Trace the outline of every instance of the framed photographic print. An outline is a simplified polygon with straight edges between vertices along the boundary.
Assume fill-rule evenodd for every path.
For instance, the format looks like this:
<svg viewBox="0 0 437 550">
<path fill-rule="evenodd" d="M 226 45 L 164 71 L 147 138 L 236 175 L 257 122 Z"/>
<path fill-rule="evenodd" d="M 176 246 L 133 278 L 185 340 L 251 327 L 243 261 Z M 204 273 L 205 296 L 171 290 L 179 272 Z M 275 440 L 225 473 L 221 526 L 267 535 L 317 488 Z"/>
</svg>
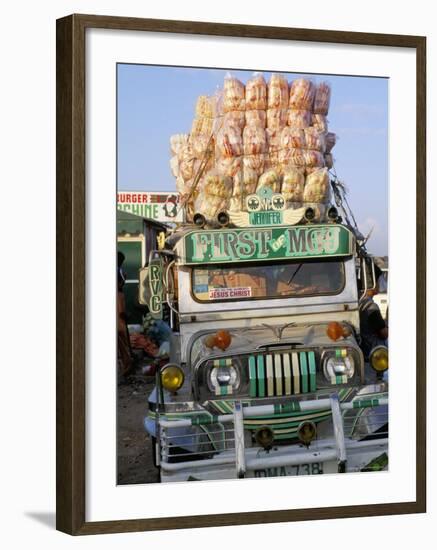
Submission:
<svg viewBox="0 0 437 550">
<path fill-rule="evenodd" d="M 426 190 L 426 42 L 424 37 L 80 15 L 72 15 L 57 21 L 57 529 L 73 535 L 425 512 L 426 506 L 425 298 Z"/>
</svg>

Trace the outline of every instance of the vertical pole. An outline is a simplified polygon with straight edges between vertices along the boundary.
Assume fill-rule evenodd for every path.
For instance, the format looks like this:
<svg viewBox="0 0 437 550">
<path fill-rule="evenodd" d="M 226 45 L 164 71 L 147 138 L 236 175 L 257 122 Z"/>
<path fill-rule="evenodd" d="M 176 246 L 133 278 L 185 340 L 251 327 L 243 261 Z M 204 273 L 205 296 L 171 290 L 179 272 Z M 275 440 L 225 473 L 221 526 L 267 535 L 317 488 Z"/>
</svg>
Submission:
<svg viewBox="0 0 437 550">
<path fill-rule="evenodd" d="M 236 464 L 236 472 L 238 478 L 244 478 L 246 471 L 245 456 L 244 433 L 243 415 L 241 401 L 235 401 L 234 406 L 234 422 L 235 442 Z"/>
</svg>

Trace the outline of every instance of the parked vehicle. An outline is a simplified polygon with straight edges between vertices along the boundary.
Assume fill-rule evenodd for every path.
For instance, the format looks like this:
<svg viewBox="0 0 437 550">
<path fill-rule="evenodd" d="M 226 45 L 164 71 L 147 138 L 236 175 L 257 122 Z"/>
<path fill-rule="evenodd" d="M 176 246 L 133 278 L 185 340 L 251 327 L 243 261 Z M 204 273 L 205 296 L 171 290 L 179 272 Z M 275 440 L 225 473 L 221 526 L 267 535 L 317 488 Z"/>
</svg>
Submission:
<svg viewBox="0 0 437 550">
<path fill-rule="evenodd" d="M 285 202 L 265 195 L 258 198 L 257 212 L 249 210 L 241 217 L 222 213 L 216 227 L 206 227 L 203 218 L 196 217 L 197 225 L 184 225 L 169 233 L 163 247 L 153 253 L 148 267 L 141 272 L 142 300 L 152 305 L 151 310 L 159 317 L 163 302 L 171 310 L 172 324 L 171 361 L 157 373 L 155 389 L 150 396 L 145 425 L 154 442 L 156 463 L 163 481 L 173 481 L 353 472 L 386 469 L 388 462 L 388 382 L 383 373 L 388 367 L 388 350 L 381 346 L 373 350 L 366 364 L 360 346 L 359 304 L 366 291 L 375 285 L 372 259 L 361 245 L 359 233 L 340 218 L 334 206 L 316 216 L 313 208 L 286 209 Z"/>
</svg>

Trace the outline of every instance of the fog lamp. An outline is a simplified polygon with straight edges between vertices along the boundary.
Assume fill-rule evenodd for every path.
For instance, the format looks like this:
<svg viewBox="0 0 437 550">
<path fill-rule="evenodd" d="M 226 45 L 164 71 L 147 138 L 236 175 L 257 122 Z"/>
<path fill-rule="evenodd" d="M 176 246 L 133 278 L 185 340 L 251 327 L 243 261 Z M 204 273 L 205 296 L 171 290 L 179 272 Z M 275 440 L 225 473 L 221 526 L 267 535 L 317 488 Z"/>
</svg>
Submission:
<svg viewBox="0 0 437 550">
<path fill-rule="evenodd" d="M 315 439 L 317 432 L 316 426 L 313 422 L 309 421 L 303 421 L 298 427 L 297 433 L 299 440 L 303 443 L 308 447 L 310 445 L 311 441 Z"/>
<path fill-rule="evenodd" d="M 254 435 L 256 443 L 265 449 L 269 451 L 272 447 L 274 439 L 274 433 L 272 429 L 268 426 L 262 426 L 257 429 Z"/>
<path fill-rule="evenodd" d="M 332 221 L 337 221 L 338 217 L 338 211 L 336 207 L 335 206 L 331 206 L 328 210 L 327 215 L 328 219 Z"/>
<path fill-rule="evenodd" d="M 195 225 L 201 228 L 203 228 L 206 224 L 206 219 L 204 215 L 200 213 L 196 213 L 193 217 L 193 221 Z"/>
<path fill-rule="evenodd" d="M 217 216 L 217 221 L 220 226 L 224 227 L 228 225 L 230 220 L 228 213 L 224 211 L 221 211 Z"/>
<path fill-rule="evenodd" d="M 370 351 L 369 361 L 371 366 L 375 371 L 380 373 L 387 371 L 389 366 L 388 359 L 388 350 L 386 346 L 378 346 L 374 348 Z"/>
<path fill-rule="evenodd" d="M 310 222 L 314 220 L 316 214 L 314 208 L 310 207 L 308 207 L 305 211 L 304 218 L 308 221 Z"/>
<path fill-rule="evenodd" d="M 179 366 L 170 364 L 161 369 L 161 379 L 162 385 L 167 391 L 174 392 L 181 388 L 184 382 L 184 374 L 182 370 Z"/>
</svg>

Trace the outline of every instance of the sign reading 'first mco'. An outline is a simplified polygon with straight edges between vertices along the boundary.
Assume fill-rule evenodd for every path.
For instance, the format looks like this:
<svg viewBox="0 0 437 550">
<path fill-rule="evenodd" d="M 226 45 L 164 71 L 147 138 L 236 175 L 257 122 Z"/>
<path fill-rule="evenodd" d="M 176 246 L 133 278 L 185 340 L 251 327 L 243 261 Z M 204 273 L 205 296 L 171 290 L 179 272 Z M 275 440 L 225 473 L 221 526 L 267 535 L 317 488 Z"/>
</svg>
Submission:
<svg viewBox="0 0 437 550">
<path fill-rule="evenodd" d="M 178 254 L 180 263 L 188 265 L 193 264 L 221 263 L 228 262 L 262 261 L 333 257 L 350 255 L 353 251 L 353 237 L 350 231 L 343 226 L 331 224 L 329 225 L 262 228 L 256 229 L 206 230 L 189 232 L 178 245 Z"/>
</svg>

